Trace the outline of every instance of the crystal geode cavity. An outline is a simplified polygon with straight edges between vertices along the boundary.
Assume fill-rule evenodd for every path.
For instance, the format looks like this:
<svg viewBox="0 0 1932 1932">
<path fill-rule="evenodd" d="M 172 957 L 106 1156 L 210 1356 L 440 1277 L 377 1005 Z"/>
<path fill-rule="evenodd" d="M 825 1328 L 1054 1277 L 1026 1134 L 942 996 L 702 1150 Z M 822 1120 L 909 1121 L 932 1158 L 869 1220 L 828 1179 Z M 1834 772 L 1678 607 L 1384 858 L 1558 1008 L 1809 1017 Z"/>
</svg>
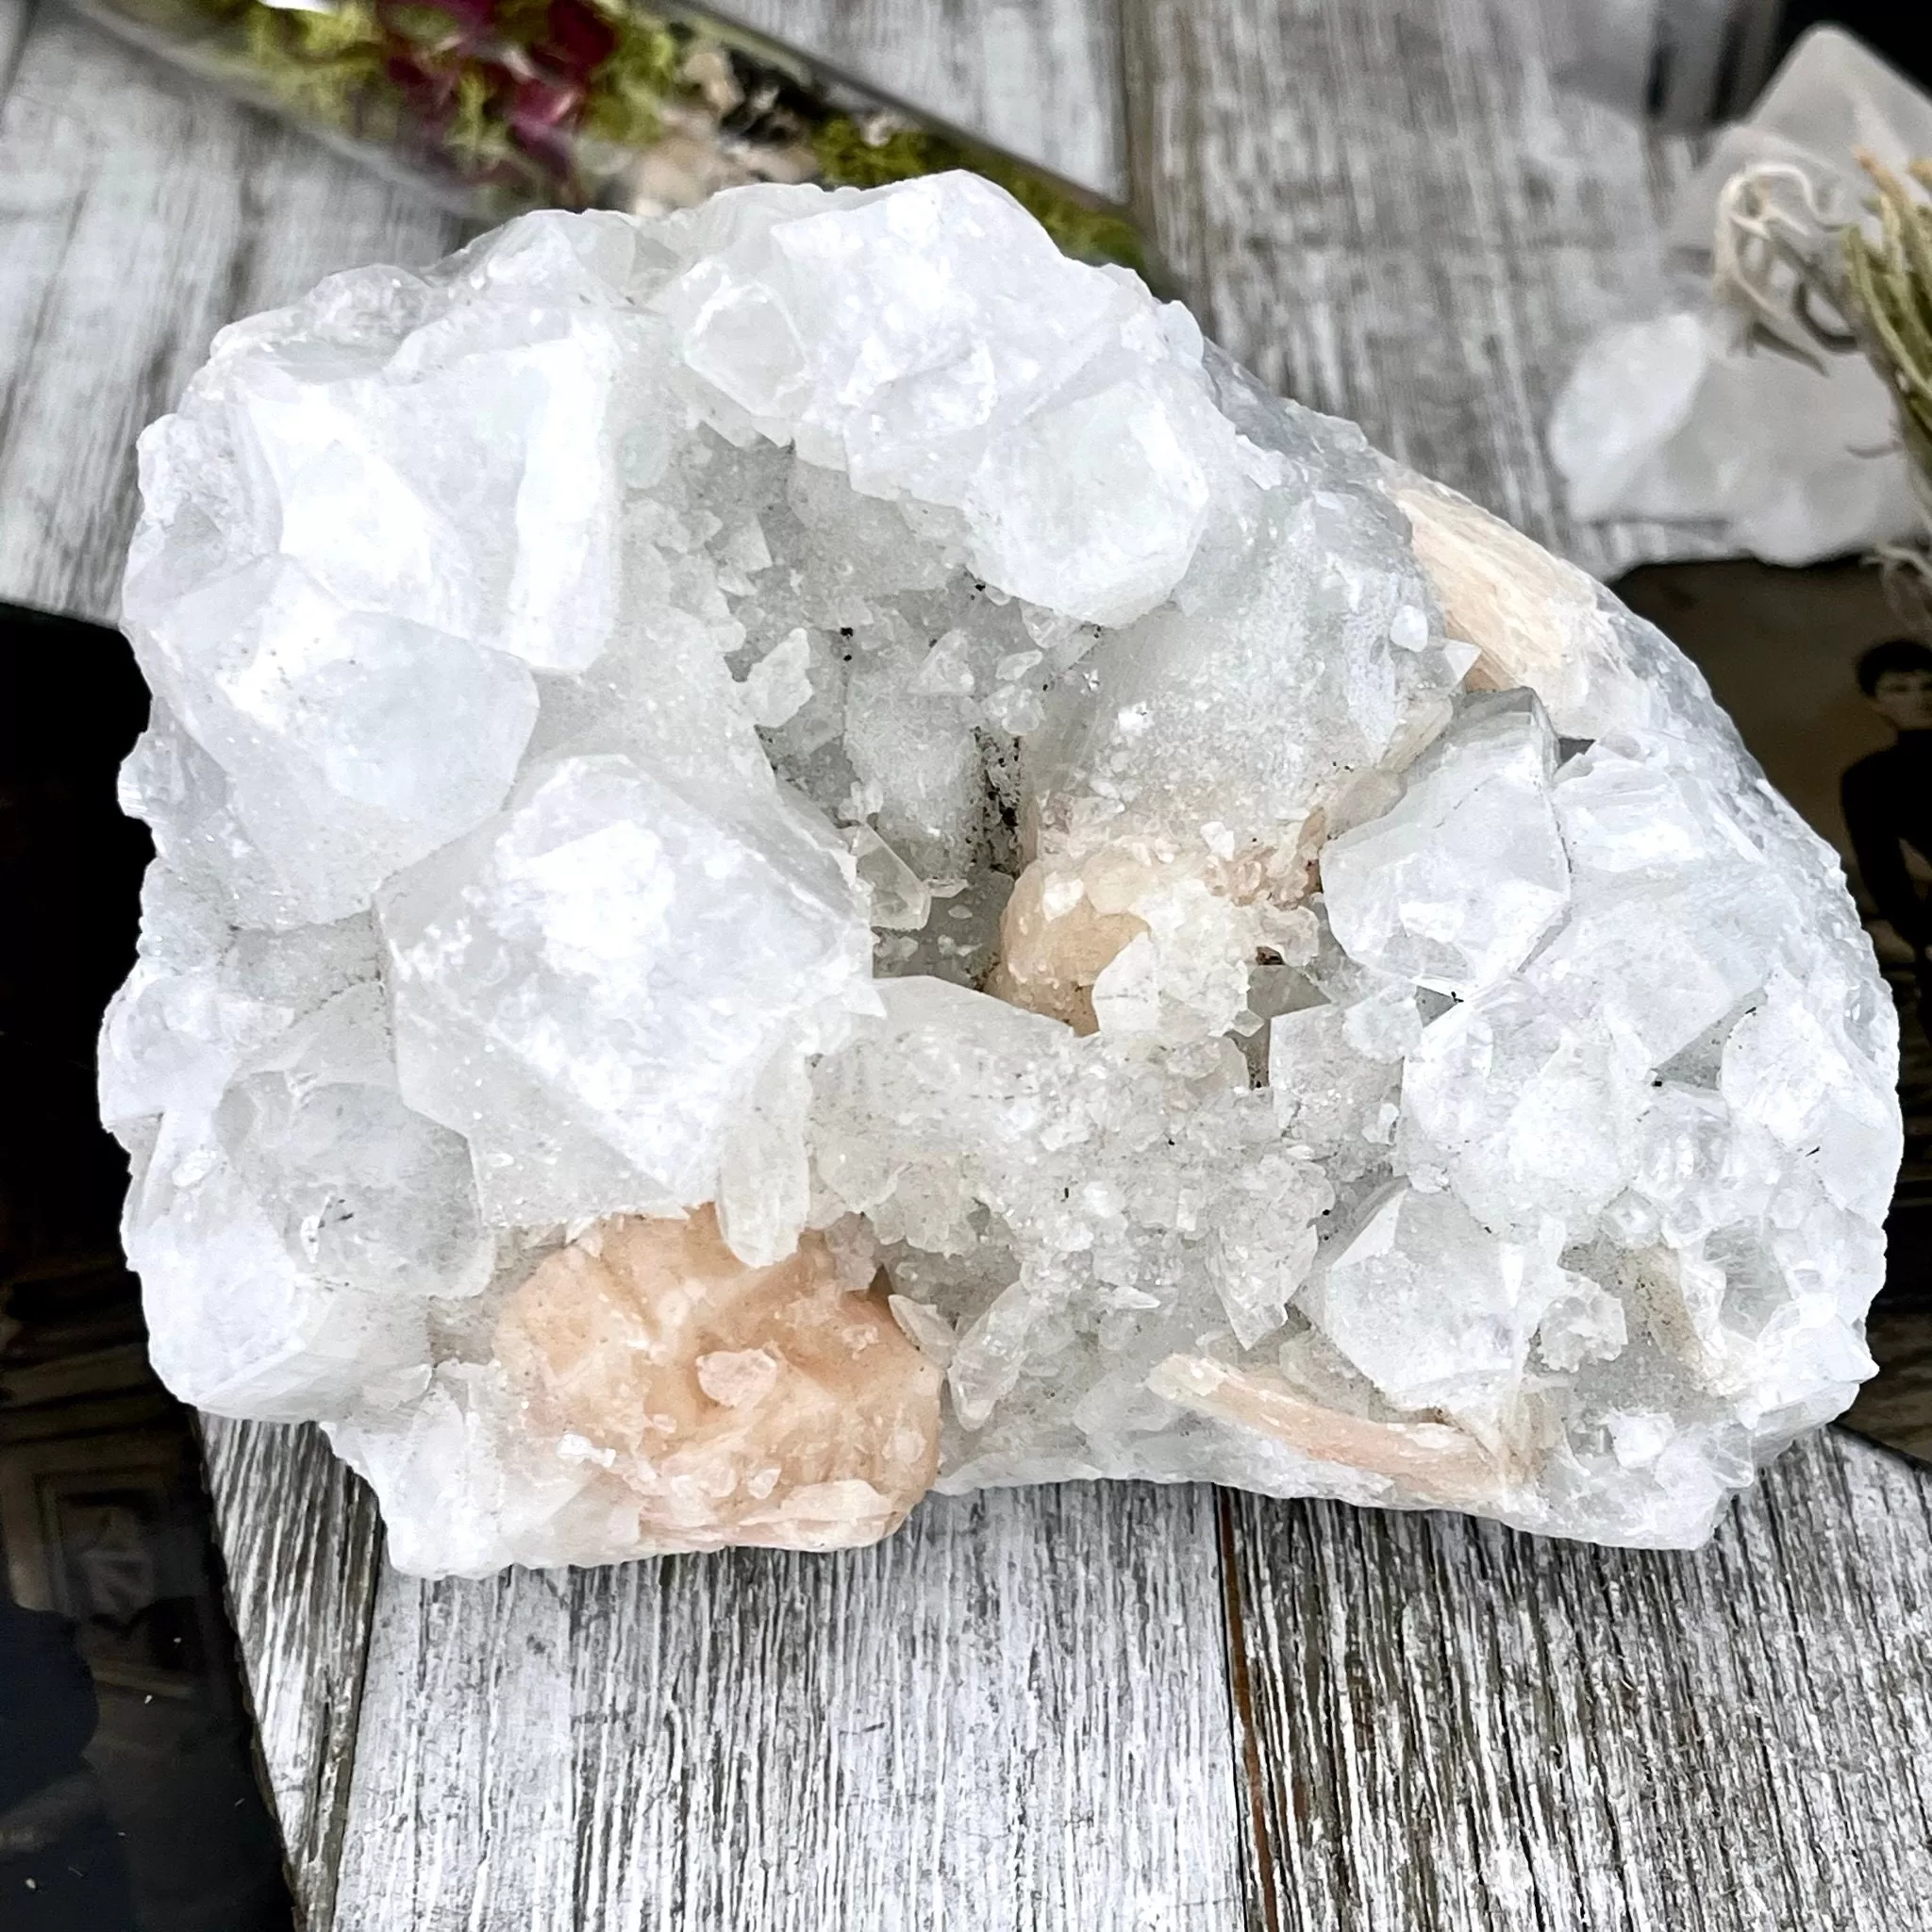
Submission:
<svg viewBox="0 0 1932 1932">
<path fill-rule="evenodd" d="M 1851 1398 L 1898 1144 L 1892 1010 L 1831 854 L 1764 784 L 1688 663 L 1593 583 L 1467 503 L 1377 458 L 1355 429 L 1269 396 L 1127 273 L 1074 265 L 997 189 L 956 175 L 866 192 L 751 189 L 657 223 L 607 214 L 528 216 L 425 274 L 368 268 L 223 334 L 178 411 L 148 431 L 125 616 L 156 700 L 124 790 L 156 835 L 139 963 L 106 1021 L 102 1108 L 134 1158 L 125 1228 L 163 1376 L 186 1400 L 236 1416 L 316 1420 L 378 1491 L 397 1561 L 429 1573 L 620 1557 L 735 1541 L 826 1548 L 885 1534 L 924 1491 L 1091 1476 L 1192 1478 L 1394 1506 L 1450 1505 L 1530 1528 L 1624 1543 L 1689 1544 L 1763 1458 Z"/>
</svg>

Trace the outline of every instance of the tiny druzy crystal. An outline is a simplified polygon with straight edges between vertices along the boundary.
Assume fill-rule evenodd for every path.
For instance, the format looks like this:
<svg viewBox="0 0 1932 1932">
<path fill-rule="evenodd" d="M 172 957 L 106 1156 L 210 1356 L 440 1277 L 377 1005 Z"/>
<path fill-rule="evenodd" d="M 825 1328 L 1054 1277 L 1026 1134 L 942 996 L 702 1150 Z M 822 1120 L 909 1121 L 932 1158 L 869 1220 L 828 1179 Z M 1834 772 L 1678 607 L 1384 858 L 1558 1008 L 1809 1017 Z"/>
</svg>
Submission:
<svg viewBox="0 0 1932 1932">
<path fill-rule="evenodd" d="M 1688 663 L 1595 584 L 1459 498 L 1379 459 L 1354 428 L 1269 396 L 1128 273 L 1072 263 L 1000 190 L 958 175 L 869 192 L 745 189 L 670 218 L 533 214 L 424 273 L 363 269 L 222 334 L 178 411 L 147 431 L 125 619 L 156 700 L 123 793 L 156 834 L 139 963 L 105 1023 L 102 1111 L 133 1158 L 125 1226 L 162 1374 L 183 1398 L 227 1415 L 316 1421 L 375 1486 L 405 1567 L 463 1574 L 748 1542 L 825 1549 L 887 1534 L 926 1489 L 1128 1476 L 1465 1511 L 1615 1544 L 1693 1544 L 1761 1461 L 1853 1396 L 1898 1142 L 1892 1010 L 1832 855 L 1768 788 Z"/>
</svg>

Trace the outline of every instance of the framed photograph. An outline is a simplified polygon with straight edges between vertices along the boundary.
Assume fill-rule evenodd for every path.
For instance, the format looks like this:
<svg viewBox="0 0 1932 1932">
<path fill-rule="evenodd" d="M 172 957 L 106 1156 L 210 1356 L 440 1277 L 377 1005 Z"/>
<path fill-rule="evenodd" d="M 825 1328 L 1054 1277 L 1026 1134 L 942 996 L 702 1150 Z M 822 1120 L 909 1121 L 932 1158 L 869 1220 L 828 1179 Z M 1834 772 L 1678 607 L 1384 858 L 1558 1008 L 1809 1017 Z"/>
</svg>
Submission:
<svg viewBox="0 0 1932 1932">
<path fill-rule="evenodd" d="M 154 1430 L 14 1444 L 0 1458 L 0 1533 L 4 1533 L 11 1594 L 25 1607 L 58 1611 L 75 1620 L 83 1654 L 97 1682 L 158 1695 L 190 1697 L 205 1669 L 205 1640 L 194 1607 L 204 1585 L 195 1569 L 194 1478 L 174 1433 Z"/>
</svg>

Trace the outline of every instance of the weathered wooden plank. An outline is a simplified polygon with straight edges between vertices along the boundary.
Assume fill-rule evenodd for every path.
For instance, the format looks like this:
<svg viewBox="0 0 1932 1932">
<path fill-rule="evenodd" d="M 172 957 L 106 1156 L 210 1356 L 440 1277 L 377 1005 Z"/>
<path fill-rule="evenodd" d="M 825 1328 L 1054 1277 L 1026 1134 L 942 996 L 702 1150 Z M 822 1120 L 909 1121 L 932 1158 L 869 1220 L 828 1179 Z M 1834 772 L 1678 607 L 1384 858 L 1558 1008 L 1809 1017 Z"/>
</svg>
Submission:
<svg viewBox="0 0 1932 1932">
<path fill-rule="evenodd" d="M 1932 1477 L 1888 1453 L 1834 1431 L 1793 1449 L 1696 1555 L 1615 1552 L 1539 1540 L 1446 1516 L 1399 1517 L 1233 1499 L 1250 1721 L 1253 1812 L 1275 1875 L 1274 1926 L 1284 1932 L 1360 1924 L 1387 1932 L 1874 1932 L 1932 1920 Z"/>
<path fill-rule="evenodd" d="M 132 443 L 141 426 L 168 407 L 223 323 L 294 295 L 331 270 L 373 258 L 430 260 L 458 239 L 456 225 L 308 142 L 132 54 L 58 9 L 7 0 L 0 15 L 0 75 L 12 72 L 0 112 L 0 597 L 112 621 L 123 553 L 135 512 Z M 376 1561 L 377 1527 L 367 1495 L 312 1433 L 208 1421 L 206 1429 L 208 1472 L 241 1649 L 297 1900 L 316 1932 L 329 1925 Z"/>
<path fill-rule="evenodd" d="M 617 1932 L 739 1925 L 773 1932 L 971 1926 L 977 1932 L 1067 1926 L 1199 1932 L 1244 1924 L 1222 1643 L 1222 1586 L 1210 1494 L 1110 1484 L 929 1500 L 899 1536 L 875 1549 L 825 1557 L 747 1552 L 457 1585 L 382 1578 L 337 1918 L 341 1926 Z"/>
<path fill-rule="evenodd" d="M 14 69 L 31 12 L 30 0 L 0 0 L 0 100 L 4 100 L 12 79 Z"/>
<path fill-rule="evenodd" d="M 1543 443 L 1548 409 L 1579 345 L 1599 324 L 1626 312 L 1652 261 L 1658 199 L 1690 165 L 1687 142 L 1655 140 L 1609 109 L 1557 90 L 1551 75 L 1552 10 L 1537 0 L 1125 0 L 1130 92 L 1136 106 L 1135 165 L 1164 251 L 1210 334 L 1272 386 L 1316 408 L 1358 420 L 1380 448 L 1458 489 L 1600 575 L 1707 547 L 1683 530 L 1642 525 L 1579 527 L 1570 519 Z"/>
<path fill-rule="evenodd" d="M 1122 139 L 1119 37 L 1114 0 L 715 0 L 718 8 L 764 32 L 818 53 L 854 75 L 1102 192 L 1124 197 L 1128 176 Z"/>
<path fill-rule="evenodd" d="M 202 1418 L 206 1471 L 222 1541 L 228 1594 L 268 1780 L 285 1846 L 292 1890 L 310 1929 L 331 1924 L 361 1698 L 363 1668 L 375 1599 L 379 1531 L 373 1496 L 332 1455 L 317 1430 Z"/>
<path fill-rule="evenodd" d="M 291 298 L 334 269 L 372 260 L 430 261 L 458 239 L 453 220 L 295 133 L 117 44 L 51 6 L 33 15 L 0 116 L 0 598 L 112 622 L 123 557 L 135 514 L 133 442 L 141 427 L 168 408 L 223 324 Z"/>
</svg>

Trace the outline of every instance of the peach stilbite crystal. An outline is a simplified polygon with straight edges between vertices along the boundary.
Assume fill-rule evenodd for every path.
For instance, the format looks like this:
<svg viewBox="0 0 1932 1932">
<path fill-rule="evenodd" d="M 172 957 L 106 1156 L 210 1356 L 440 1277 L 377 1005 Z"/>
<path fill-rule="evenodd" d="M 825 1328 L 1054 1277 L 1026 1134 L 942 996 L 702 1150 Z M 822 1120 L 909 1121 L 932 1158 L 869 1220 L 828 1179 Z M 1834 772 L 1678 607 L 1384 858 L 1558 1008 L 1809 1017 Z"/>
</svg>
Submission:
<svg viewBox="0 0 1932 1932">
<path fill-rule="evenodd" d="M 1507 1487 L 1504 1469 L 1487 1449 L 1465 1432 L 1436 1421 L 1392 1422 L 1368 1420 L 1313 1403 L 1274 1374 L 1241 1372 L 1215 1360 L 1175 1356 L 1158 1365 L 1149 1377 L 1149 1386 L 1181 1407 L 1268 1435 L 1315 1464 L 1352 1468 L 1405 1486 L 1433 1501 L 1468 1507 L 1496 1499 Z"/>
<path fill-rule="evenodd" d="M 1058 873 L 1044 861 L 1037 860 L 1019 875 L 1002 917 L 998 958 L 985 990 L 1021 1008 L 1063 1021 L 1083 1036 L 1097 1030 L 1092 991 L 1101 974 L 1133 940 L 1148 932 L 1146 922 L 1132 912 L 1102 910 L 1093 891 L 1078 872 Z"/>
<path fill-rule="evenodd" d="M 820 1550 L 868 1543 L 891 1533 L 937 1474 L 940 1373 L 901 1332 L 880 1290 L 845 1280 L 826 1238 L 808 1232 L 792 1257 L 766 1268 L 746 1267 L 724 1243 L 709 1207 L 682 1220 L 617 1217 L 544 1259 L 508 1299 L 495 1327 L 495 1352 L 526 1400 L 533 1432 L 615 1476 L 640 1495 L 640 1532 L 657 1547 L 701 1549 L 732 1542 Z"/>
</svg>

